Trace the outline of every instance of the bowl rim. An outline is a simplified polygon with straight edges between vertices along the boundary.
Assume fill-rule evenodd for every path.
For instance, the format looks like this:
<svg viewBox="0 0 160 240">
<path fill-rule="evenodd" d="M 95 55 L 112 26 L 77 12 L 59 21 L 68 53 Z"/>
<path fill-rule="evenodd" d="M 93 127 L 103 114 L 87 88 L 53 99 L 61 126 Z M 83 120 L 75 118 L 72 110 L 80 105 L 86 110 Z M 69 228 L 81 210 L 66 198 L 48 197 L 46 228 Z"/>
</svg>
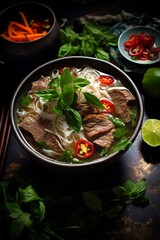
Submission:
<svg viewBox="0 0 160 240">
<path fill-rule="evenodd" d="M 151 65 L 156 63 L 160 61 L 160 52 L 158 58 L 154 60 L 145 60 L 147 61 L 139 60 L 132 60 L 132 59 L 128 54 L 123 48 L 123 43 L 126 36 L 127 36 L 126 40 L 127 40 L 130 34 L 135 33 L 134 30 L 138 32 L 139 34 L 143 29 L 143 31 L 147 31 L 157 36 L 158 35 L 159 35 L 159 39 L 158 37 L 156 40 L 159 44 L 159 48 L 160 47 L 160 31 L 159 31 L 155 28 L 148 26 L 141 26 L 137 25 L 139 26 L 130 26 L 125 30 L 121 33 L 118 39 L 118 49 L 120 53 L 124 58 L 133 63 L 145 66 L 146 65 Z"/>
<path fill-rule="evenodd" d="M 11 124 L 14 134 L 17 139 L 21 144 L 25 150 L 26 150 L 38 159 L 39 159 L 45 163 L 48 163 L 49 165 L 53 165 L 55 170 L 62 171 L 62 166 L 64 170 L 68 172 L 72 171 L 76 168 L 78 168 L 81 172 L 81 169 L 84 173 L 85 168 L 89 169 L 91 170 L 94 166 L 94 169 L 96 164 L 97 168 L 102 163 L 107 162 L 108 165 L 112 159 L 114 161 L 117 157 L 117 156 L 121 157 L 126 151 L 116 152 L 106 157 L 102 157 L 90 162 L 78 163 L 74 164 L 63 162 L 57 161 L 59 160 L 52 159 L 36 151 L 27 141 L 20 130 L 16 123 L 16 115 L 15 111 L 17 98 L 19 94 L 23 88 L 23 86 L 27 81 L 30 82 L 30 78 L 39 71 L 48 66 L 51 66 L 57 63 L 61 64 L 63 62 L 69 60 L 75 60 L 75 66 L 77 61 L 80 59 L 86 61 L 92 61 L 100 64 L 101 63 L 107 65 L 116 70 L 124 76 L 133 88 L 135 92 L 139 107 L 139 119 L 137 120 L 137 124 L 134 131 L 131 136 L 130 140 L 132 143 L 137 136 L 143 120 L 144 112 L 144 108 L 142 98 L 139 91 L 137 87 L 131 78 L 122 70 L 111 62 L 107 62 L 104 60 L 98 59 L 93 57 L 81 56 L 68 56 L 70 57 L 65 57 L 57 59 L 52 60 L 41 65 L 36 68 L 29 73 L 21 82 L 16 89 L 12 97 L 11 101 L 10 110 L 10 114 Z"/>
</svg>

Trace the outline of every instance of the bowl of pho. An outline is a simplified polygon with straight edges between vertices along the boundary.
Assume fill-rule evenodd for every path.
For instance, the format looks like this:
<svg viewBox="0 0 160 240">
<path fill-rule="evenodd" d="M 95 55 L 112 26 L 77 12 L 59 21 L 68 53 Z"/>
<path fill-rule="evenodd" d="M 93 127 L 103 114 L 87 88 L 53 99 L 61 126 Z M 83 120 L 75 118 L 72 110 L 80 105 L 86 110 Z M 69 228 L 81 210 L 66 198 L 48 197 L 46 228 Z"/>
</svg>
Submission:
<svg viewBox="0 0 160 240">
<path fill-rule="evenodd" d="M 104 167 L 119 159 L 132 145 L 140 129 L 143 118 L 143 104 L 139 91 L 129 76 L 120 69 L 111 63 L 96 58 L 77 56 L 72 56 L 53 60 L 41 65 L 31 72 L 25 77 L 17 88 L 12 98 L 10 111 L 11 115 L 11 122 L 14 134 L 24 149 L 29 152 L 32 158 L 47 166 L 52 167 L 54 171 L 74 172 L 72 173 L 93 171 Z"/>
</svg>

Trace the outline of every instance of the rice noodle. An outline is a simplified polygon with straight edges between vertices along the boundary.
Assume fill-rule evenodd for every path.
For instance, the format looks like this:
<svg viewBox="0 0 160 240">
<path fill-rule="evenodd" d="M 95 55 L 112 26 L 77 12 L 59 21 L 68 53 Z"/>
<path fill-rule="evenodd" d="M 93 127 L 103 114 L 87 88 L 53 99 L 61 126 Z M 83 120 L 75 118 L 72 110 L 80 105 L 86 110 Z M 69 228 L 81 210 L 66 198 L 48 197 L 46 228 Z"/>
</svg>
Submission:
<svg viewBox="0 0 160 240">
<path fill-rule="evenodd" d="M 29 105 L 17 110 L 18 117 L 21 121 L 29 113 L 34 113 L 38 114 L 42 118 L 51 121 L 52 129 L 46 129 L 47 132 L 49 132 L 57 137 L 61 145 L 63 151 L 67 150 L 71 150 L 75 148 L 75 145 L 78 139 L 86 139 L 84 130 L 82 125 L 79 133 L 75 132 L 67 123 L 65 120 L 65 115 L 63 114 L 57 117 L 53 110 L 56 106 L 56 102 L 47 102 L 43 101 L 41 97 L 36 96 L 33 91 L 29 91 L 27 96 L 30 96 L 32 100 Z M 110 86 L 102 84 L 98 79 L 101 73 L 89 67 L 81 69 L 73 68 L 72 71 L 80 77 L 85 78 L 90 81 L 90 84 L 84 87 L 83 87 L 82 91 L 78 90 L 77 93 L 78 98 L 77 101 L 80 102 L 84 102 L 85 98 L 82 92 L 86 92 L 94 94 L 98 99 L 105 98 L 112 100 L 108 92 L 111 89 L 116 87 L 123 86 L 119 80 L 115 79 L 114 83 Z M 47 149 L 43 149 L 45 155 L 52 157 L 59 156 L 61 153 Z M 58 71 L 59 70 L 55 69 L 50 76 L 45 76 L 51 80 L 57 76 L 58 76 Z"/>
</svg>

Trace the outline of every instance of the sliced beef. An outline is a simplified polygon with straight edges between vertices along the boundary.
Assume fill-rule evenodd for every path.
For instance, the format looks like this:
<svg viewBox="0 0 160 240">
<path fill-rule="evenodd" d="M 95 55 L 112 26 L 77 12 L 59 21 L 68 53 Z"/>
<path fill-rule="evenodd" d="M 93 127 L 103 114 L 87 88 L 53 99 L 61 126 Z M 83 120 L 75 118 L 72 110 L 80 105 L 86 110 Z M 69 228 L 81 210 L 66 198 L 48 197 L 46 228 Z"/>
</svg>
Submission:
<svg viewBox="0 0 160 240">
<path fill-rule="evenodd" d="M 100 147 L 105 147 L 109 148 L 113 142 L 114 140 L 114 138 L 113 133 L 115 128 L 112 122 L 109 120 L 107 115 L 106 114 L 102 114 L 98 113 L 100 114 L 90 114 L 84 117 L 83 120 L 83 125 L 87 138 L 94 143 Z"/>
<path fill-rule="evenodd" d="M 112 129 L 110 130 L 103 135 L 99 136 L 98 138 L 93 141 L 93 143 L 101 147 L 103 147 L 110 148 L 114 140 L 114 134 L 113 136 L 114 130 L 115 129 Z"/>
<path fill-rule="evenodd" d="M 74 106 L 76 110 L 80 113 L 82 117 L 87 115 L 91 113 L 96 113 L 98 112 L 97 108 L 87 102 L 77 102 L 75 106 Z"/>
<path fill-rule="evenodd" d="M 44 141 L 47 145 L 49 149 L 54 151 L 55 152 L 59 153 L 63 151 L 62 150 L 60 143 L 55 135 L 51 134 L 51 133 L 46 131 L 46 129 L 51 129 L 51 125 L 50 122 L 39 117 L 39 115 L 35 114 L 28 114 L 24 119 L 19 125 L 19 126 L 31 134 L 36 142 L 39 142 Z"/>
<path fill-rule="evenodd" d="M 121 88 L 117 88 L 109 90 L 109 93 L 115 106 L 115 113 L 121 118 L 122 118 L 125 123 L 127 123 L 131 121 L 131 114 L 130 103 L 135 100 L 135 98 L 128 90 L 124 88 L 120 89 Z"/>
<path fill-rule="evenodd" d="M 47 78 L 43 76 L 41 76 L 39 80 L 32 82 L 32 86 L 31 91 L 35 92 L 41 90 L 45 89 L 49 89 L 50 88 L 49 84 L 50 80 Z"/>
</svg>

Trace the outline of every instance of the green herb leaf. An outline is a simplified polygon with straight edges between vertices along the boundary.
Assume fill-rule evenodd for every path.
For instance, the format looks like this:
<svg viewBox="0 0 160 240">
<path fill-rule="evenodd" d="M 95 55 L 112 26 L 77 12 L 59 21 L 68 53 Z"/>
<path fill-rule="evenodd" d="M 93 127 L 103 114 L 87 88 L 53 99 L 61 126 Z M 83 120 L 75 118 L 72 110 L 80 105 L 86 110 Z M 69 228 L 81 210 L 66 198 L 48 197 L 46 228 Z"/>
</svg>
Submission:
<svg viewBox="0 0 160 240">
<path fill-rule="evenodd" d="M 67 107 L 68 107 L 73 103 L 74 99 L 74 91 L 75 93 L 73 85 L 65 85 L 63 88 L 62 94 L 61 97 L 61 101 L 63 101 L 63 105 Z"/>
<path fill-rule="evenodd" d="M 93 105 L 99 107 L 100 109 L 104 109 L 105 108 L 98 98 L 94 95 L 88 92 L 83 92 L 84 95 L 86 100 L 88 100 L 86 101 Z"/>
<path fill-rule="evenodd" d="M 137 183 L 133 182 L 134 181 L 130 179 L 124 183 L 124 186 L 127 191 L 130 192 L 131 196 L 136 196 L 140 194 L 143 194 L 145 192 L 146 186 L 146 180 L 144 179 L 142 179 L 138 182 Z"/>
<path fill-rule="evenodd" d="M 114 132 L 114 137 L 116 138 L 120 138 L 126 136 L 128 132 L 128 129 L 125 127 L 127 126 L 123 127 L 117 127 Z"/>
<path fill-rule="evenodd" d="M 25 227 L 26 228 L 30 228 L 32 226 L 33 222 L 33 220 L 31 220 L 31 214 L 25 212 L 21 212 L 19 208 L 19 216 L 13 220 L 12 219 L 11 225 L 10 234 L 13 240 L 18 238 L 21 234 Z M 10 216 L 11 217 L 13 217 L 12 213 Z"/>
<path fill-rule="evenodd" d="M 129 149 L 132 145 L 132 144 L 128 139 L 124 137 L 124 138 L 120 140 L 121 141 L 111 147 L 109 150 L 109 154 L 111 154 L 118 151 L 121 151 Z"/>
<path fill-rule="evenodd" d="M 96 42 L 92 36 L 88 35 L 87 36 L 83 38 L 81 47 L 82 55 L 89 56 L 94 56 L 94 54 L 96 50 L 96 49 L 98 46 L 97 42 Z"/>
<path fill-rule="evenodd" d="M 81 116 L 78 111 L 75 110 L 70 108 L 70 110 L 69 108 L 66 112 L 65 110 L 66 120 L 66 121 L 69 125 L 74 131 L 79 132 L 81 128 L 82 124 L 82 120 Z"/>
<path fill-rule="evenodd" d="M 20 200 L 27 203 L 27 202 L 38 201 L 42 201 L 43 199 L 38 196 L 38 195 L 31 185 L 27 186 L 25 189 L 19 188 L 19 196 Z"/>
<path fill-rule="evenodd" d="M 114 118 L 113 116 L 109 116 L 109 120 L 117 127 L 125 127 L 125 125 L 124 121 L 118 118 Z"/>
<path fill-rule="evenodd" d="M 80 50 L 80 46 L 79 45 L 75 46 L 71 45 L 73 44 L 67 43 L 61 46 L 60 47 L 58 53 L 58 57 L 61 58 L 66 56 L 79 55 Z"/>
<path fill-rule="evenodd" d="M 24 96 L 26 97 L 22 97 L 20 101 L 20 105 L 23 106 L 28 106 L 31 102 L 32 100 L 30 96 Z"/>
<path fill-rule="evenodd" d="M 140 181 L 136 182 L 135 183 L 132 179 L 128 179 L 123 185 L 124 186 L 118 186 L 114 188 L 113 189 L 114 194 L 119 198 L 124 198 L 128 197 L 130 199 L 140 198 L 139 199 L 141 203 L 142 200 L 143 199 L 138 197 L 142 197 L 144 195 L 146 188 L 146 179 L 141 179 Z M 143 201 L 144 203 L 144 198 Z M 146 199 L 145 200 L 146 202 Z"/>
<path fill-rule="evenodd" d="M 74 74 L 71 74 L 69 69 L 66 67 L 65 67 L 62 72 L 60 80 L 60 86 L 63 92 L 63 90 L 64 86 L 68 86 L 66 85 L 73 83 L 74 76 L 72 75 Z"/>
<path fill-rule="evenodd" d="M 59 95 L 57 91 L 53 89 L 44 89 L 46 90 L 41 90 L 36 92 L 35 95 L 40 96 L 38 97 L 43 97 L 41 98 L 45 101 L 53 101 L 59 97 Z"/>
<path fill-rule="evenodd" d="M 76 88 L 81 88 L 86 86 L 90 84 L 90 81 L 84 78 L 77 77 L 76 79 L 75 77 L 74 83 Z"/>
<path fill-rule="evenodd" d="M 97 48 L 95 53 L 95 57 L 109 62 L 110 61 L 110 57 L 109 53 L 105 51 L 101 48 Z"/>
<path fill-rule="evenodd" d="M 120 203 L 116 203 L 111 206 L 109 206 L 109 207 L 105 212 L 105 214 L 106 218 L 110 219 L 114 219 L 118 217 L 124 208 L 124 205 Z"/>
<path fill-rule="evenodd" d="M 82 196 L 84 201 L 88 208 L 89 207 L 92 211 L 99 212 L 103 212 L 102 202 L 97 194 L 97 193 L 89 191 L 85 191 L 87 192 L 82 192 Z"/>
</svg>

